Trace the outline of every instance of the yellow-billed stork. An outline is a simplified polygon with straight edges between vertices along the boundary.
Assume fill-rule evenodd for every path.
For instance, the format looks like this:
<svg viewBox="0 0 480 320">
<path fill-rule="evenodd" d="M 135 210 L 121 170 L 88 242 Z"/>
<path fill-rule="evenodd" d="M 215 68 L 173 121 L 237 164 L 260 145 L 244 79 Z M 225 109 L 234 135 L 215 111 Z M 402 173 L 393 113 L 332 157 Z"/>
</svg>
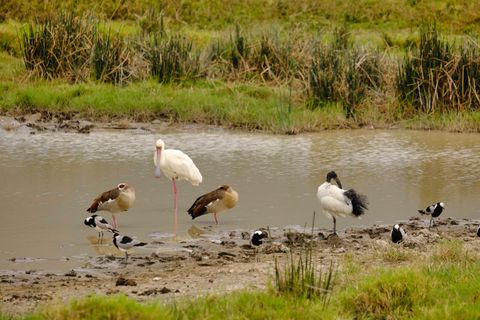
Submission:
<svg viewBox="0 0 480 320">
<path fill-rule="evenodd" d="M 317 196 L 322 211 L 325 215 L 333 220 L 333 234 L 336 234 L 336 216 L 345 216 L 350 215 L 356 217 L 361 216 L 367 208 L 367 197 L 358 193 L 354 189 L 344 190 L 338 177 L 334 171 L 332 171 L 327 174 L 325 182 L 318 187 Z M 337 186 L 330 183 L 332 179 L 336 181 Z"/>
<path fill-rule="evenodd" d="M 202 175 L 190 157 L 181 151 L 174 149 L 166 149 L 163 140 L 159 139 L 156 142 L 156 149 L 154 155 L 155 175 L 158 179 L 162 172 L 166 177 L 172 181 L 174 197 L 174 233 L 176 236 L 178 223 L 177 214 L 178 208 L 176 180 L 188 180 L 192 185 L 197 186 L 202 182 Z"/>
</svg>

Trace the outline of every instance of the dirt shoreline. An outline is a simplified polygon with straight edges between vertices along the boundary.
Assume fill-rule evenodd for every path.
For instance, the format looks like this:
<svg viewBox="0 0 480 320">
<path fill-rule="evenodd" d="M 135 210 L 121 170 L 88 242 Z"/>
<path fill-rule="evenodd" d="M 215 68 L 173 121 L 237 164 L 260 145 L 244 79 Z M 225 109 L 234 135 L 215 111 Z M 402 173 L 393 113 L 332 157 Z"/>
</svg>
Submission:
<svg viewBox="0 0 480 320">
<path fill-rule="evenodd" d="M 383 265 L 387 263 L 379 253 L 394 250 L 400 247 L 420 255 L 429 254 L 433 246 L 442 239 L 459 239 L 474 250 L 480 243 L 480 238 L 475 235 L 480 220 L 455 219 L 449 218 L 440 219 L 434 228 L 428 229 L 428 221 L 415 217 L 402 223 L 409 237 L 398 246 L 390 242 L 391 225 L 375 225 L 368 227 L 359 227 L 346 229 L 337 236 L 329 235 L 329 230 L 315 228 L 312 235 L 310 228 L 305 230 L 276 228 L 269 229 L 271 237 L 256 252 L 256 248 L 251 247 L 248 240 L 250 235 L 248 231 L 236 230 L 214 237 L 204 237 L 178 242 L 176 250 L 169 250 L 165 243 L 159 241 L 149 244 L 155 249 L 152 253 L 146 254 L 139 250 L 133 253 L 126 266 L 122 257 L 109 255 L 92 257 L 77 269 L 61 274 L 52 273 L 47 270 L 3 271 L 0 275 L 0 310 L 5 314 L 23 314 L 32 311 L 39 306 L 54 302 L 65 302 L 71 299 L 93 294 L 108 295 L 121 293 L 140 301 L 164 300 L 169 301 L 184 297 L 223 293 L 248 288 L 265 289 L 272 278 L 275 260 L 286 261 L 289 251 L 297 252 L 308 243 L 313 245 L 316 261 L 322 265 L 328 265 L 332 262 L 341 268 L 342 260 L 348 256 L 368 264 Z"/>
<path fill-rule="evenodd" d="M 87 134 L 94 131 L 111 130 L 141 130 L 147 132 L 154 132 L 160 129 L 167 128 L 174 128 L 179 130 L 192 128 L 205 130 L 206 129 L 226 129 L 226 127 L 216 125 L 212 125 L 197 123 L 181 123 L 169 121 L 168 119 L 159 119 L 143 122 L 132 121 L 127 118 L 116 118 L 107 117 L 103 120 L 98 118 L 91 120 L 84 116 L 74 113 L 41 111 L 36 113 L 2 114 L 0 111 L 0 129 L 11 132 L 26 132 L 31 134 L 35 134 L 45 132 L 58 132 Z M 237 128 L 229 127 L 229 131 Z"/>
</svg>

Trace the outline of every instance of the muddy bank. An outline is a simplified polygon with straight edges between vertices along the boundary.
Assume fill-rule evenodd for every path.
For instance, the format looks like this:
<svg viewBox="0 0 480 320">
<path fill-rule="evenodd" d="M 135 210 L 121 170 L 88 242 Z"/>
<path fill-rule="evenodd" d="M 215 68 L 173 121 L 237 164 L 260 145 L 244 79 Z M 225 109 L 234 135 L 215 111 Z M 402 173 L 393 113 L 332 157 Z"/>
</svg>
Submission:
<svg viewBox="0 0 480 320">
<path fill-rule="evenodd" d="M 402 224 L 407 233 L 407 239 L 399 245 L 392 244 L 390 240 L 391 225 L 376 225 L 369 227 L 353 228 L 342 231 L 338 236 L 330 235 L 327 229 L 304 229 L 300 227 L 276 228 L 269 228 L 270 238 L 257 249 L 249 244 L 250 231 L 236 230 L 219 235 L 211 234 L 208 229 L 202 230 L 190 240 L 180 241 L 174 245 L 153 240 L 146 251 L 138 250 L 131 255 L 126 266 L 123 256 L 108 254 L 92 257 L 67 273 L 54 273 L 47 270 L 31 270 L 23 271 L 3 270 L 0 274 L 0 297 L 2 312 L 9 314 L 15 314 L 28 312 L 45 303 L 64 301 L 77 297 L 93 294 L 109 295 L 121 293 L 132 297 L 139 301 L 146 301 L 159 299 L 167 301 L 181 297 L 213 293 L 217 294 L 247 288 L 265 289 L 273 274 L 275 260 L 284 261 L 288 256 L 288 252 L 298 252 L 306 243 L 314 246 L 315 258 L 319 264 L 329 264 L 333 262 L 341 269 L 342 257 L 358 258 L 360 263 L 373 264 L 388 264 L 378 253 L 401 247 L 410 250 L 413 254 L 428 255 L 434 245 L 442 239 L 457 239 L 465 242 L 467 247 L 478 247 L 480 240 L 476 235 L 479 220 L 445 218 L 438 221 L 435 227 L 428 229 L 428 221 L 414 217 Z M 115 249 L 107 238 L 98 246 L 110 250 Z"/>
<path fill-rule="evenodd" d="M 102 122 L 101 118 L 90 119 L 80 114 L 64 112 L 52 112 L 44 111 L 35 113 L 21 113 L 17 115 L 3 114 L 0 113 L 0 128 L 6 131 L 27 132 L 31 134 L 35 134 L 45 132 L 62 132 L 87 134 L 93 131 L 118 129 L 125 130 L 141 130 L 147 132 L 153 132 L 159 129 L 173 126 L 177 129 L 191 128 L 193 127 L 201 129 L 216 128 L 220 127 L 206 124 L 190 123 L 190 124 L 173 122 L 166 118 L 152 119 L 145 119 L 145 121 L 137 121 L 126 118 L 117 118 L 105 117 Z"/>
</svg>

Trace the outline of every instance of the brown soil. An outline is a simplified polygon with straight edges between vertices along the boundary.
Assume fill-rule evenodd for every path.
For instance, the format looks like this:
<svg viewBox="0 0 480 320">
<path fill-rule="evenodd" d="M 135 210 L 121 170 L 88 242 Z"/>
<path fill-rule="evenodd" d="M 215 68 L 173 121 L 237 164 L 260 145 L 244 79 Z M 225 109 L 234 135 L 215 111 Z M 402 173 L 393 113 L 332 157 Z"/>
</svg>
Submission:
<svg viewBox="0 0 480 320">
<path fill-rule="evenodd" d="M 153 253 L 143 254 L 138 250 L 130 256 L 126 266 L 123 258 L 108 255 L 93 257 L 80 268 L 61 274 L 35 270 L 3 272 L 0 276 L 0 305 L 3 312 L 9 314 L 27 313 L 42 304 L 67 301 L 72 298 L 95 294 L 109 295 L 120 293 L 125 294 L 139 301 L 145 301 L 162 299 L 167 301 L 177 297 L 194 296 L 210 293 L 215 294 L 248 288 L 265 288 L 273 275 L 275 260 L 284 261 L 290 251 L 296 252 L 307 244 L 312 244 L 318 263 L 327 265 L 332 262 L 340 267 L 344 258 L 353 257 L 366 265 L 396 263 L 387 261 L 382 253 L 399 247 L 415 254 L 422 254 L 431 250 L 433 245 L 442 239 L 460 239 L 472 248 L 477 247 L 480 242 L 480 238 L 476 236 L 478 221 L 461 220 L 448 218 L 440 219 L 434 227 L 428 229 L 428 221 L 414 217 L 402 224 L 408 235 L 407 239 L 400 244 L 393 244 L 390 240 L 391 226 L 373 225 L 375 226 L 348 229 L 338 235 L 328 235 L 328 230 L 295 230 L 269 229 L 270 238 L 257 249 L 250 246 L 248 239 L 250 235 L 247 231 L 236 230 L 214 239 L 202 237 L 191 241 L 179 242 L 176 250 L 165 250 L 165 243 L 149 243 Z"/>
<path fill-rule="evenodd" d="M 180 130 L 184 128 L 219 128 L 216 126 L 211 126 L 203 124 L 186 124 L 172 123 L 164 119 L 145 122 L 141 122 L 131 121 L 126 118 L 121 118 L 117 119 L 106 116 L 104 120 L 96 118 L 92 121 L 83 115 L 79 114 L 63 112 L 54 112 L 43 111 L 31 114 L 27 113 L 21 113 L 12 116 L 12 114 L 2 115 L 0 111 L 0 127 L 7 131 L 26 131 L 31 134 L 35 134 L 43 132 L 71 132 L 87 134 L 93 131 L 100 130 L 118 129 L 127 130 L 137 130 L 152 131 L 166 127 L 173 127 Z"/>
</svg>

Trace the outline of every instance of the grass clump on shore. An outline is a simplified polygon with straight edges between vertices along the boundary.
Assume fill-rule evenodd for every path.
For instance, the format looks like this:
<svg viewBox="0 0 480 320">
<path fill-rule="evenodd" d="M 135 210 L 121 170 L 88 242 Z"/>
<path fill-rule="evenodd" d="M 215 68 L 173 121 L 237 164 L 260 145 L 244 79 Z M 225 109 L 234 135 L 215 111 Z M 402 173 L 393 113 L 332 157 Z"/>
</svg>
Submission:
<svg viewBox="0 0 480 320">
<path fill-rule="evenodd" d="M 313 248 L 310 246 L 301 250 L 298 258 L 295 258 L 293 252 L 290 253 L 290 259 L 283 268 L 279 266 L 278 261 L 275 259 L 275 289 L 277 293 L 301 297 L 308 299 L 317 299 L 322 301 L 326 304 L 333 287 L 333 279 L 334 277 L 333 264 L 330 264 L 330 268 L 326 271 L 322 272 L 319 266 L 314 262 L 313 255 Z"/>
</svg>

